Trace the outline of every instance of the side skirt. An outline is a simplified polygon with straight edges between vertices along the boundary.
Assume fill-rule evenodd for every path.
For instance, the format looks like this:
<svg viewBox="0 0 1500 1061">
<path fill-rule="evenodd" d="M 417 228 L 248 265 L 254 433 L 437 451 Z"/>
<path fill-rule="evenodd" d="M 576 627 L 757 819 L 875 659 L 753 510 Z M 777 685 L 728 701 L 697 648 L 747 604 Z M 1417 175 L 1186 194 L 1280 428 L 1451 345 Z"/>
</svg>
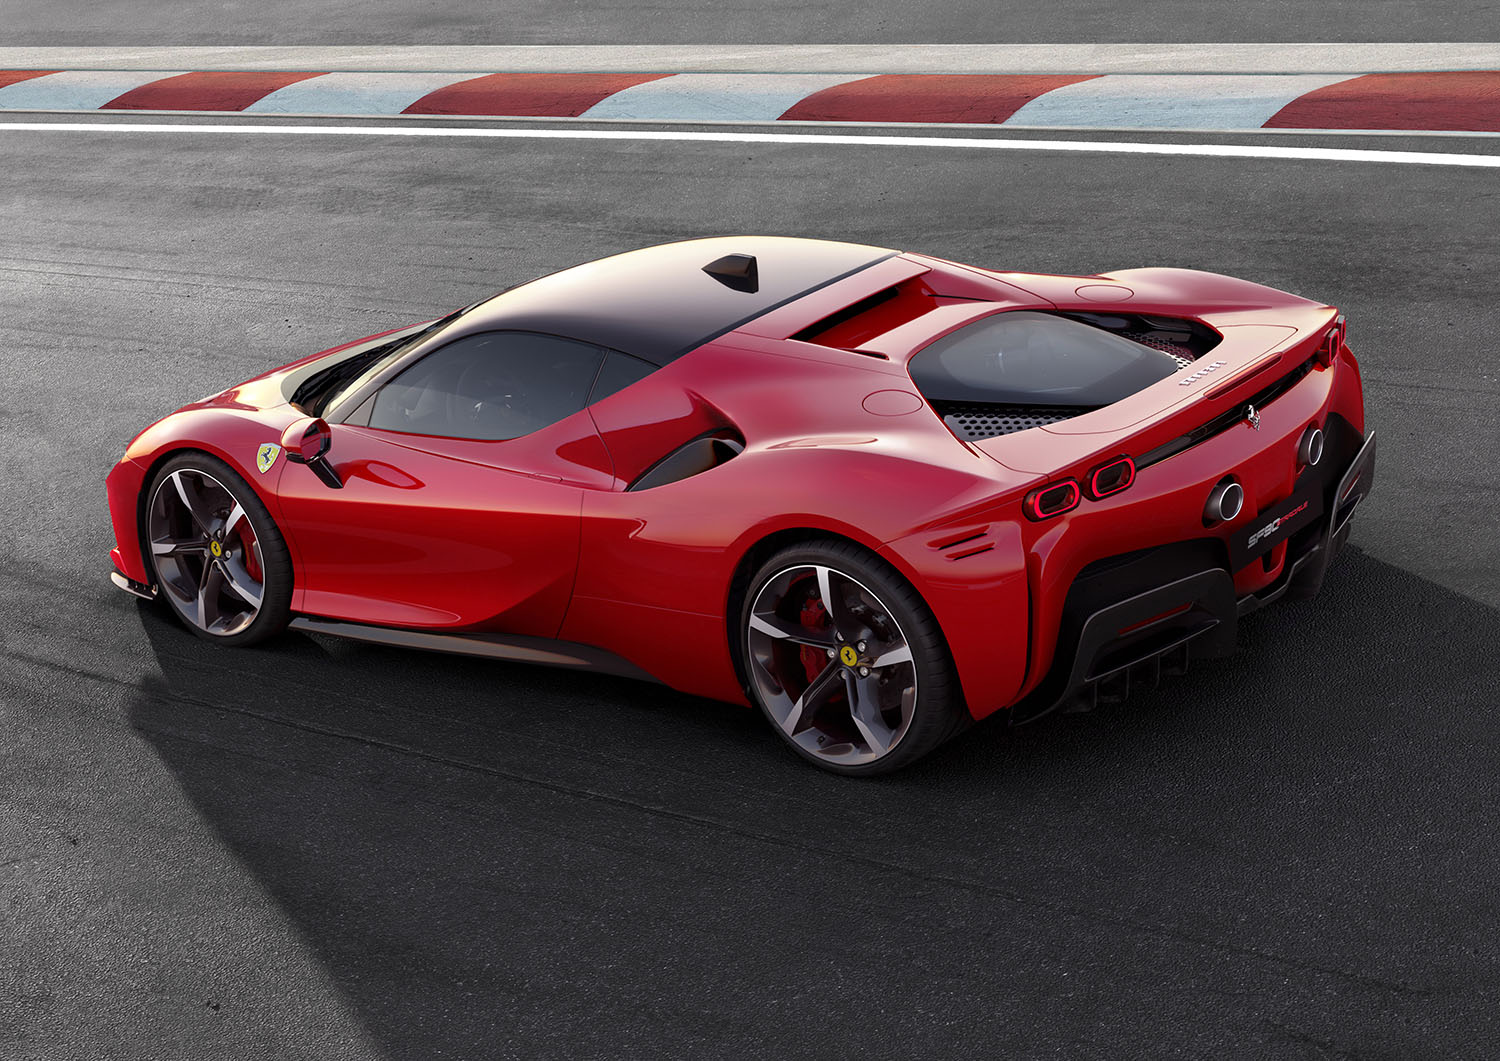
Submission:
<svg viewBox="0 0 1500 1061">
<path fill-rule="evenodd" d="M 454 634 L 386 627 L 299 615 L 290 622 L 290 629 L 383 645 L 574 669 L 583 669 L 655 683 L 659 680 L 617 655 L 595 647 L 577 643 L 516 635 L 496 634 Z"/>
</svg>

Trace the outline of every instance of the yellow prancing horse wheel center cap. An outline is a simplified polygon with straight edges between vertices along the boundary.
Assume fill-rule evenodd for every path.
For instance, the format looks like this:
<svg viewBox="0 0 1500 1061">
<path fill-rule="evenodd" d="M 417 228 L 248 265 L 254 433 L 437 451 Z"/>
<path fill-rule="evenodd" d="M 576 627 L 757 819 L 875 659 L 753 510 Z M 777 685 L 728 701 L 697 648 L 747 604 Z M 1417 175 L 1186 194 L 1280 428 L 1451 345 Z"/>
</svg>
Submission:
<svg viewBox="0 0 1500 1061">
<path fill-rule="evenodd" d="M 215 558 L 222 557 L 224 551 L 222 545 L 217 541 L 213 541 L 210 546 L 210 549 Z"/>
<path fill-rule="evenodd" d="M 858 662 L 858 655 L 855 649 L 851 646 L 846 644 L 840 649 L 840 660 L 845 666 L 852 667 Z"/>
</svg>

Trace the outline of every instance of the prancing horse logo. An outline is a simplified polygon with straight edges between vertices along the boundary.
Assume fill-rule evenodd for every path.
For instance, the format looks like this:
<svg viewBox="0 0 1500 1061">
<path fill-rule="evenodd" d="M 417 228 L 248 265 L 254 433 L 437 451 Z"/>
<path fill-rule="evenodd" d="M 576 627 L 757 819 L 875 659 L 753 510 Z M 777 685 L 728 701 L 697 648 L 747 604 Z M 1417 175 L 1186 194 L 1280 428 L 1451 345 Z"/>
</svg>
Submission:
<svg viewBox="0 0 1500 1061">
<path fill-rule="evenodd" d="M 264 443 L 258 449 L 256 461 L 258 470 L 263 474 L 268 472 L 274 465 L 281 451 L 279 445 L 272 443 Z"/>
<path fill-rule="evenodd" d="M 1254 430 L 1259 431 L 1261 416 L 1252 404 L 1247 404 L 1245 415 L 1245 420 Z"/>
</svg>

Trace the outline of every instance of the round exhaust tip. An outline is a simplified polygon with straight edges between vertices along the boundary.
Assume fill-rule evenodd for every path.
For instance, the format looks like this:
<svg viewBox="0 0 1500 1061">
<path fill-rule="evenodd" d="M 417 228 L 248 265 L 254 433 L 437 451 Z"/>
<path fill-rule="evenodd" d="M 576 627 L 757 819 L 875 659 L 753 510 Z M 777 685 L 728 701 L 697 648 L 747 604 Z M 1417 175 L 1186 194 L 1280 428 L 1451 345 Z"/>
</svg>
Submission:
<svg viewBox="0 0 1500 1061">
<path fill-rule="evenodd" d="M 1324 434 L 1317 426 L 1310 426 L 1304 433 L 1299 443 L 1298 459 L 1301 464 L 1308 466 L 1316 466 L 1321 460 L 1324 450 Z"/>
<path fill-rule="evenodd" d="M 1233 520 L 1242 510 L 1244 499 L 1244 491 L 1238 483 L 1230 481 L 1217 484 L 1210 494 L 1205 510 L 1205 516 L 1210 522 L 1228 521 Z"/>
</svg>

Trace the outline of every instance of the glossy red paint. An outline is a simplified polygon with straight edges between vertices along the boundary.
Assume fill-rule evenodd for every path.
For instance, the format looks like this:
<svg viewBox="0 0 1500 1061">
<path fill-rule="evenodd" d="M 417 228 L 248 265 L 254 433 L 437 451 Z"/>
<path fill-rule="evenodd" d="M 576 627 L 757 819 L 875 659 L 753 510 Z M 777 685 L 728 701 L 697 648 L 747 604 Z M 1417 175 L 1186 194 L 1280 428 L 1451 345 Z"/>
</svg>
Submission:
<svg viewBox="0 0 1500 1061">
<path fill-rule="evenodd" d="M 228 461 L 258 492 L 290 543 L 295 573 L 294 611 L 314 616 L 417 629 L 556 637 L 609 650 L 679 690 L 744 703 L 732 646 L 736 580 L 759 544 L 790 533 L 844 537 L 881 555 L 917 588 L 943 628 L 972 714 L 979 718 L 1015 703 L 1042 681 L 1053 659 L 1066 596 L 1076 576 L 1093 561 L 1177 541 L 1222 541 L 1288 497 L 1298 476 L 1297 442 L 1307 427 L 1337 417 L 1364 432 L 1359 366 L 1345 346 L 1259 412 L 1259 429 L 1238 423 L 1169 458 L 1146 465 L 1141 457 L 1246 402 L 1270 380 L 1314 357 L 1337 318 L 1334 308 L 1230 277 L 1172 269 L 1128 270 L 1096 278 L 999 273 L 903 253 L 774 308 L 550 427 L 512 440 L 489 442 L 411 435 L 334 421 L 329 458 L 345 485 L 331 490 L 308 467 L 279 460 L 265 473 L 256 470 L 255 452 L 306 415 L 288 402 L 298 372 L 379 336 L 301 360 L 171 414 L 135 438 L 107 481 L 120 572 L 139 583 L 151 582 L 140 546 L 139 513 L 153 467 L 182 449 L 201 449 Z M 1108 312 L 1096 289 L 1114 283 L 1133 292 L 1121 312 L 1194 319 L 1224 336 L 1205 361 L 1223 363 L 1205 375 L 1199 363 L 1110 406 L 1059 423 L 974 442 L 960 441 L 926 403 L 893 404 L 870 395 L 915 391 L 905 365 L 921 347 L 982 316 L 1019 309 Z M 743 440 L 744 451 L 721 466 L 647 490 L 625 488 L 676 446 L 709 433 Z M 1023 499 L 1039 487 L 1070 479 L 1087 486 L 1103 466 L 1131 458 L 1127 489 L 1086 497 L 1054 519 L 1023 519 Z M 1209 490 L 1228 474 L 1245 486 L 1245 509 L 1235 520 L 1206 529 L 1202 513 Z M 1261 591 L 1278 577 L 1287 550 L 1282 546 L 1233 575 L 1237 594 Z M 816 330 L 828 317 L 888 288 L 898 289 L 873 321 Z"/>
<path fill-rule="evenodd" d="M 493 630 L 555 638 L 568 603 L 576 566 L 583 488 L 537 470 L 551 466 L 544 456 L 531 461 L 532 447 L 502 444 L 406 435 L 341 424 L 333 426 L 334 437 L 329 456 L 344 481 L 343 489 L 331 490 L 306 468 L 289 465 L 282 475 L 279 494 L 282 531 L 297 542 L 300 562 L 294 609 L 334 619 L 417 628 Z"/>
</svg>

